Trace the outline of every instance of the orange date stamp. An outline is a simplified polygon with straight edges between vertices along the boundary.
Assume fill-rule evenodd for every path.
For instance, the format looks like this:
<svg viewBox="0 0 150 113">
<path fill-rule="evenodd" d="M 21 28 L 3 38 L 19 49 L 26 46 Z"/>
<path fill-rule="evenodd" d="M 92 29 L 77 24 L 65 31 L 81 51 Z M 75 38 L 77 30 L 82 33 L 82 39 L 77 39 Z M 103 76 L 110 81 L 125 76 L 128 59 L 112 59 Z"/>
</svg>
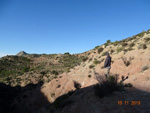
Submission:
<svg viewBox="0 0 150 113">
<path fill-rule="evenodd" d="M 137 105 L 141 105 L 141 101 L 118 101 L 118 105 L 135 105 L 133 106 Z"/>
</svg>

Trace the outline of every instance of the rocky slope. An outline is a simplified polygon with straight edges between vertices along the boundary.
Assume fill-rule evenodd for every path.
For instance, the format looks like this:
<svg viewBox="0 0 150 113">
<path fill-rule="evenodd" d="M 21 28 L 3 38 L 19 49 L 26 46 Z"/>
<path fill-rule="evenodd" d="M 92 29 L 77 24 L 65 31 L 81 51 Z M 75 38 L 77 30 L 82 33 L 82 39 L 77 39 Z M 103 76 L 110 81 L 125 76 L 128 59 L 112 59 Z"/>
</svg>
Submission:
<svg viewBox="0 0 150 113">
<path fill-rule="evenodd" d="M 150 100 L 150 93 L 149 95 L 150 87 L 150 56 L 149 58 L 150 52 L 150 34 L 149 29 L 147 32 L 143 32 L 132 37 L 125 39 L 121 41 L 111 42 L 109 40 L 103 45 L 95 47 L 94 49 L 77 55 L 72 59 L 80 59 L 77 65 L 69 66 L 66 66 L 65 70 L 69 67 L 69 71 L 65 71 L 61 73 L 55 74 L 58 75 L 54 77 L 49 81 L 45 82 L 41 85 L 39 85 L 35 88 L 30 89 L 26 90 L 22 90 L 20 94 L 16 97 L 12 103 L 10 108 L 15 107 L 12 111 L 16 113 L 19 112 L 24 105 L 24 109 L 28 109 L 28 112 L 51 113 L 49 112 L 62 113 L 77 113 L 75 112 L 82 113 L 99 113 L 104 112 L 108 113 L 112 112 L 117 113 L 121 112 L 123 113 L 135 111 L 137 113 L 148 113 L 150 112 L 148 100 Z M 119 79 L 120 81 L 122 76 L 129 76 L 125 83 L 131 83 L 134 88 L 128 88 L 122 92 L 115 92 L 111 95 L 105 97 L 101 99 L 95 96 L 94 91 L 93 85 L 97 83 L 97 80 L 95 79 L 96 75 L 103 75 L 104 71 L 103 65 L 106 57 L 104 53 L 109 52 L 112 58 L 112 62 L 111 71 L 112 74 L 119 74 Z M 36 58 L 32 56 L 32 61 L 38 65 L 44 65 L 43 71 L 48 70 L 50 66 L 44 66 L 53 63 L 51 67 L 58 66 L 58 69 L 60 69 L 64 63 L 69 60 L 71 61 L 73 60 L 67 57 L 61 57 L 65 55 L 55 55 L 55 57 L 41 56 L 36 57 Z M 36 70 L 35 70 L 29 75 L 30 71 L 23 74 L 22 77 L 18 77 L 22 80 L 29 78 L 33 81 L 29 83 L 35 84 L 37 80 L 42 74 L 40 69 L 39 73 L 35 74 Z M 118 100 L 127 101 L 140 101 L 142 105 L 118 105 Z M 46 80 L 50 78 L 53 74 L 49 72 L 42 76 Z M 75 81 L 81 85 L 81 89 L 76 89 L 74 85 Z M 61 107 L 57 104 L 57 99 L 63 100 Z M 28 84 L 21 81 L 21 86 L 24 86 Z M 23 98 L 22 95 L 27 95 L 26 98 Z M 26 57 L 31 58 L 30 55 Z M 48 78 L 44 76 L 49 75 Z M 29 95 L 32 93 L 32 96 Z M 41 98 L 38 100 L 36 99 Z"/>
</svg>

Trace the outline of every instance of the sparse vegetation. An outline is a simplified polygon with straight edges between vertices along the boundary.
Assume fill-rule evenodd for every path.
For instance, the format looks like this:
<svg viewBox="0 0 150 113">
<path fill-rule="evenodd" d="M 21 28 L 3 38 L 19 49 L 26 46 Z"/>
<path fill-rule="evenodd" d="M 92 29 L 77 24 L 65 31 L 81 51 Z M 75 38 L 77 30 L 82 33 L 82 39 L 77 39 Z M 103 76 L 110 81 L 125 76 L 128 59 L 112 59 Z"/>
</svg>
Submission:
<svg viewBox="0 0 150 113">
<path fill-rule="evenodd" d="M 87 60 L 89 60 L 87 59 L 89 58 L 84 56 L 82 59 L 83 63 L 84 62 Z"/>
<path fill-rule="evenodd" d="M 147 82 L 148 81 L 150 80 L 150 77 L 147 77 L 145 78 Z"/>
<path fill-rule="evenodd" d="M 119 43 L 119 41 L 116 41 L 112 44 L 115 46 L 117 46 Z"/>
<path fill-rule="evenodd" d="M 91 59 L 90 57 L 89 62 L 92 61 L 92 57 Z"/>
<path fill-rule="evenodd" d="M 132 42 L 133 43 L 129 44 L 129 47 L 132 48 L 135 44 Z"/>
<path fill-rule="evenodd" d="M 107 52 L 103 52 L 102 55 L 103 56 L 105 56 Z"/>
<path fill-rule="evenodd" d="M 93 49 L 95 49 L 99 48 L 99 46 L 97 46 Z"/>
<path fill-rule="evenodd" d="M 41 55 L 35 54 L 36 55 L 38 56 L 34 57 L 34 54 L 28 55 L 24 56 L 7 56 L 0 59 L 0 82 L 1 82 L 15 86 L 18 85 L 22 84 L 20 83 L 22 82 L 26 84 L 32 83 L 31 79 L 34 77 L 31 75 L 35 74 L 37 75 L 37 79 L 35 76 L 35 78 L 37 82 L 39 81 L 48 82 L 57 77 L 57 75 L 62 73 L 65 72 L 69 72 L 70 70 L 71 69 L 80 64 L 81 61 L 82 63 L 82 57 L 81 57 L 77 55 L 71 55 L 67 53 L 65 55 L 61 54 L 63 55 L 52 54 L 48 55 L 45 54 Z M 56 76 L 51 76 L 47 77 L 47 74 L 52 74 Z M 16 80 L 17 77 L 22 78 L 20 81 Z M 39 60 L 42 58 L 44 60 Z M 27 76 L 27 77 L 24 76 L 28 75 Z M 11 78 L 11 79 L 8 78 L 12 77 Z"/>
<path fill-rule="evenodd" d="M 95 58 L 93 63 L 96 64 L 94 65 L 101 64 L 99 63 L 101 62 L 96 59 Z"/>
<path fill-rule="evenodd" d="M 122 47 L 118 47 L 117 49 L 117 53 L 121 52 L 123 49 Z"/>
<path fill-rule="evenodd" d="M 58 71 L 54 70 L 50 73 L 52 74 L 57 75 L 60 73 Z"/>
<path fill-rule="evenodd" d="M 129 43 L 123 42 L 121 43 L 122 47 L 126 47 L 128 44 Z"/>
<path fill-rule="evenodd" d="M 63 108 L 68 105 L 73 103 L 74 102 L 70 99 L 68 98 L 75 92 L 73 91 L 69 91 L 69 92 L 57 98 L 52 104 L 50 108 L 50 109 L 52 112 L 58 109 L 59 108 Z"/>
<path fill-rule="evenodd" d="M 102 46 L 101 49 L 100 47 L 97 51 L 99 55 L 103 50 Z"/>
<path fill-rule="evenodd" d="M 109 44 L 110 46 L 111 40 L 106 40 L 108 41 L 104 44 L 105 46 L 106 48 Z"/>
<path fill-rule="evenodd" d="M 119 83 L 118 82 L 118 75 L 110 75 L 106 80 L 105 76 L 99 75 L 100 76 L 96 76 L 96 78 L 98 82 L 99 83 L 94 86 L 95 90 L 95 95 L 99 97 L 99 98 L 103 98 L 104 96 L 112 94 L 114 91 L 119 91 L 123 90 L 123 84 Z"/>
<path fill-rule="evenodd" d="M 150 41 L 150 37 L 147 37 L 144 39 L 146 44 L 148 42 Z"/>
</svg>

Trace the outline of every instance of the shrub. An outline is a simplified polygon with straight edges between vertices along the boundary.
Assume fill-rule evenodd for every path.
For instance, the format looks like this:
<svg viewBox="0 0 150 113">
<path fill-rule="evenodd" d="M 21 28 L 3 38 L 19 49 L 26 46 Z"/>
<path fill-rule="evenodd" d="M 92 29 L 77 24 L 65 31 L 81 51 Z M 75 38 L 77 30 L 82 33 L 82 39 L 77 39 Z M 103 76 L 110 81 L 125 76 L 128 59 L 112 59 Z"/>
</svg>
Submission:
<svg viewBox="0 0 150 113">
<path fill-rule="evenodd" d="M 51 93 L 50 96 L 53 97 L 55 96 L 55 93 Z"/>
<path fill-rule="evenodd" d="M 88 77 L 91 78 L 91 75 L 89 73 Z"/>
<path fill-rule="evenodd" d="M 70 99 L 68 98 L 75 92 L 73 91 L 69 91 L 69 92 L 63 95 L 62 95 L 55 100 L 52 104 L 50 109 L 52 112 L 58 109 L 59 108 L 63 108 L 68 105 L 74 102 Z"/>
<path fill-rule="evenodd" d="M 120 47 L 116 49 L 118 50 L 117 51 L 118 53 L 122 51 L 123 49 L 124 48 Z"/>
<path fill-rule="evenodd" d="M 103 52 L 102 56 L 105 56 L 107 52 Z"/>
<path fill-rule="evenodd" d="M 94 86 L 95 91 L 95 95 L 99 97 L 100 98 L 104 97 L 104 96 L 112 94 L 114 91 L 118 91 L 123 90 L 123 85 L 119 83 L 118 82 L 118 75 L 110 75 L 107 79 L 103 76 L 100 75 L 96 76 L 96 78 L 98 82 L 99 83 Z"/>
<path fill-rule="evenodd" d="M 87 59 L 88 61 L 88 57 L 83 57 L 82 60 L 84 63 Z"/>
<path fill-rule="evenodd" d="M 93 49 L 95 49 L 99 48 L 99 46 L 97 46 Z"/>
<path fill-rule="evenodd" d="M 103 59 L 105 58 L 101 59 L 101 61 L 98 61 L 101 63 L 105 60 Z"/>
<path fill-rule="evenodd" d="M 64 55 L 71 55 L 69 54 L 71 53 L 68 52 L 64 53 Z"/>
<path fill-rule="evenodd" d="M 140 44 L 138 47 L 138 49 L 146 49 L 147 48 L 146 44 Z"/>
<path fill-rule="evenodd" d="M 129 45 L 130 48 L 134 46 L 136 44 L 132 43 Z"/>
<path fill-rule="evenodd" d="M 62 87 L 61 86 L 60 83 L 57 87 L 58 88 Z"/>
<path fill-rule="evenodd" d="M 90 65 L 89 67 L 90 69 L 96 67 L 94 65 Z"/>
<path fill-rule="evenodd" d="M 144 42 L 149 42 L 150 40 L 150 38 L 148 37 L 144 39 L 146 41 Z"/>
<path fill-rule="evenodd" d="M 114 51 L 115 50 L 111 50 L 110 53 L 112 54 Z"/>
<path fill-rule="evenodd" d="M 101 62 L 96 59 L 94 61 L 95 66 L 96 65 L 100 63 Z"/>
<path fill-rule="evenodd" d="M 101 69 L 104 69 L 104 66 L 102 66 Z"/>
<path fill-rule="evenodd" d="M 101 49 L 100 47 L 97 51 L 99 55 L 103 50 L 102 46 Z"/>
<path fill-rule="evenodd" d="M 125 59 L 127 58 L 122 58 L 123 61 L 126 66 L 128 66 L 132 63 L 129 62 L 131 62 L 131 58 L 130 60 Z"/>
<path fill-rule="evenodd" d="M 50 73 L 52 74 L 57 75 L 59 74 L 58 71 L 54 70 Z"/>
<path fill-rule="evenodd" d="M 120 45 L 122 45 L 122 47 L 124 47 L 128 45 L 129 44 L 124 42 Z"/>
<path fill-rule="evenodd" d="M 115 47 L 116 46 L 119 44 L 119 41 L 116 41 L 113 43 Z"/>
<path fill-rule="evenodd" d="M 76 81 L 74 81 L 74 86 L 76 89 L 80 89 L 81 88 L 81 84 Z"/>
<path fill-rule="evenodd" d="M 90 57 L 89 62 L 92 61 L 92 57 L 91 59 Z"/>
<path fill-rule="evenodd" d="M 109 45 L 111 42 L 110 40 L 106 40 L 108 41 L 104 44 L 105 46 L 105 47 Z"/>
<path fill-rule="evenodd" d="M 107 43 L 111 43 L 111 40 L 107 40 Z"/>
<path fill-rule="evenodd" d="M 126 60 L 125 59 L 124 63 L 127 67 L 128 66 L 130 65 L 130 61 Z"/>
<path fill-rule="evenodd" d="M 143 72 L 148 69 L 149 69 L 149 66 L 146 65 L 142 67 L 141 72 Z"/>
<path fill-rule="evenodd" d="M 134 86 L 130 83 L 128 83 L 123 86 L 125 87 L 130 87 Z"/>
</svg>

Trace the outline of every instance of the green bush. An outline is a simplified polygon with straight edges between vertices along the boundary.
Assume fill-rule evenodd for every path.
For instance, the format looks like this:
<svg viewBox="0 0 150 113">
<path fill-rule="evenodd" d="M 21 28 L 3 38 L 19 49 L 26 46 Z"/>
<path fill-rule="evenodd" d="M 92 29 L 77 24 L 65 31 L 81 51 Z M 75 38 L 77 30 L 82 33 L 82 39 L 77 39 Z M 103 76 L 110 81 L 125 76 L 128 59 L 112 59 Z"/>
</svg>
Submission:
<svg viewBox="0 0 150 113">
<path fill-rule="evenodd" d="M 103 50 L 102 46 L 101 49 L 100 47 L 97 51 L 99 55 Z"/>
</svg>

